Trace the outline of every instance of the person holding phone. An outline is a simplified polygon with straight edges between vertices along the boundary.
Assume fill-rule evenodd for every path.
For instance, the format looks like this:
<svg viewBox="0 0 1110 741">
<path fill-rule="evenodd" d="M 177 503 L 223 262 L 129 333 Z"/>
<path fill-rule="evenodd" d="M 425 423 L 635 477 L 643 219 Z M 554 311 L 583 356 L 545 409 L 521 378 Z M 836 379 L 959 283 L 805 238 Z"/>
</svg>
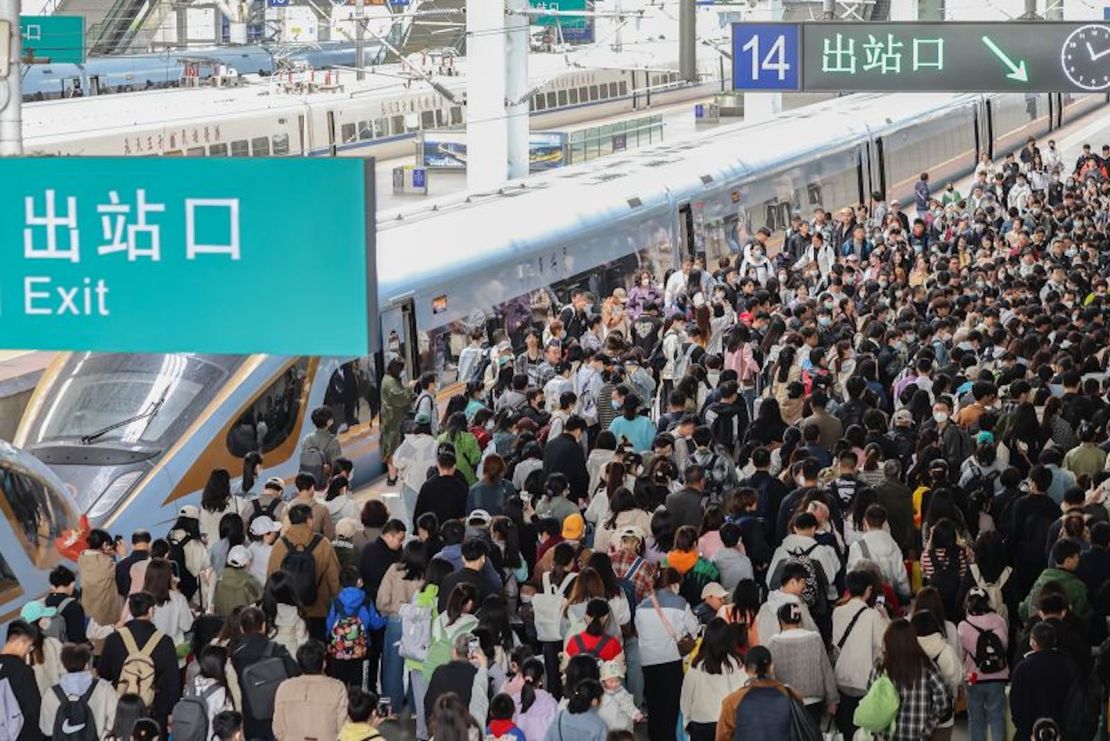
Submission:
<svg viewBox="0 0 1110 741">
<path fill-rule="evenodd" d="M 391 706 L 388 698 L 379 698 L 377 694 L 352 686 L 348 691 L 347 713 L 348 719 L 339 732 L 338 741 L 372 741 L 383 737 L 378 728 L 391 714 Z"/>
</svg>

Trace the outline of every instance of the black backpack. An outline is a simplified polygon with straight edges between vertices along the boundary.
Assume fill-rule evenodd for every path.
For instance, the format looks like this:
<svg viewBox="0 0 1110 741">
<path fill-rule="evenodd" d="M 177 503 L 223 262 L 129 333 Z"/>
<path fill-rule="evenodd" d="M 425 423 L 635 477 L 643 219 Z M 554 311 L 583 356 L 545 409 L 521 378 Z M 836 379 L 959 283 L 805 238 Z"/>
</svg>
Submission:
<svg viewBox="0 0 1110 741">
<path fill-rule="evenodd" d="M 968 619 L 967 623 L 978 633 L 973 660 L 979 671 L 985 674 L 992 674 L 1004 671 L 1007 667 L 1006 650 L 997 634 L 992 630 L 980 628 Z"/>
<path fill-rule="evenodd" d="M 994 496 L 995 482 L 1000 474 L 999 470 L 987 472 L 980 468 L 976 464 L 972 464 L 973 475 L 964 488 L 970 505 L 973 511 L 986 511 Z"/>
<path fill-rule="evenodd" d="M 275 709 L 275 698 L 278 687 L 289 676 L 284 659 L 275 655 L 276 647 L 274 642 L 270 641 L 259 659 L 243 669 L 239 678 L 243 696 L 249 708 L 251 717 L 262 720 L 272 719 Z"/>
<path fill-rule="evenodd" d="M 718 402 L 708 406 L 707 411 L 711 411 L 716 415 L 711 425 L 711 430 L 715 443 L 734 456 L 742 435 L 742 427 L 746 427 L 746 420 L 741 421 L 741 409 L 735 405 Z"/>
<path fill-rule="evenodd" d="M 85 693 L 78 697 L 70 697 L 65 693 L 60 685 L 54 685 L 53 690 L 59 701 L 59 707 L 54 721 L 52 738 L 56 740 L 60 739 L 66 741 L 98 741 L 99 736 L 89 702 L 96 688 L 98 680 L 94 678 Z"/>
<path fill-rule="evenodd" d="M 315 560 L 313 556 L 314 549 L 323 538 L 318 534 L 314 534 L 310 542 L 305 546 L 299 549 L 284 536 L 280 539 L 286 545 L 287 552 L 281 563 L 281 570 L 288 573 L 295 591 L 301 601 L 302 605 L 308 606 L 314 604 L 316 600 L 318 586 Z"/>
<path fill-rule="evenodd" d="M 782 570 L 788 563 L 799 563 L 806 569 L 807 575 L 801 599 L 808 607 L 812 616 L 825 615 L 828 611 L 828 590 L 829 584 L 823 566 L 810 555 L 821 543 L 816 543 L 807 549 L 800 549 L 793 551 L 787 551 L 787 557 L 779 562 L 769 582 L 771 588 L 779 588 L 782 583 Z"/>
<path fill-rule="evenodd" d="M 277 508 L 282 501 L 279 497 L 274 497 L 267 506 L 262 506 L 258 498 L 251 500 L 252 511 L 251 511 L 247 525 L 248 530 L 255 519 L 261 516 L 266 516 L 272 519 L 276 519 L 275 515 Z"/>
<path fill-rule="evenodd" d="M 199 584 L 196 576 L 191 573 L 187 567 L 186 563 L 185 546 L 195 538 L 188 534 L 184 539 L 177 543 L 169 542 L 169 553 L 170 559 L 176 566 L 176 574 L 179 580 L 179 590 L 187 600 L 191 600 L 198 590 Z"/>
</svg>

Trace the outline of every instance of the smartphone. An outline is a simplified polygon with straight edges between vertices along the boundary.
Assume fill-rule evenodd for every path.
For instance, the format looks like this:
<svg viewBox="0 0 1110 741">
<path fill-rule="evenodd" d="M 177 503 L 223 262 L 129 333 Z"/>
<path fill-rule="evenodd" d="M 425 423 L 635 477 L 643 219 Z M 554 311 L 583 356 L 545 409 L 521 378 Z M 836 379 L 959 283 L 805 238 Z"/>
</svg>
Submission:
<svg viewBox="0 0 1110 741">
<path fill-rule="evenodd" d="M 875 600 L 875 607 L 881 607 L 885 608 L 886 604 L 885 595 L 878 595 Z"/>
<path fill-rule="evenodd" d="M 475 637 L 469 638 L 468 647 L 468 655 L 471 656 L 475 655 L 481 648 L 479 639 Z"/>
<path fill-rule="evenodd" d="M 532 495 L 526 492 L 522 492 L 520 495 L 523 504 L 526 506 L 530 504 L 532 500 Z"/>
<path fill-rule="evenodd" d="M 387 697 L 383 697 L 379 699 L 377 711 L 378 716 L 382 718 L 388 718 L 392 716 L 391 700 Z"/>
</svg>

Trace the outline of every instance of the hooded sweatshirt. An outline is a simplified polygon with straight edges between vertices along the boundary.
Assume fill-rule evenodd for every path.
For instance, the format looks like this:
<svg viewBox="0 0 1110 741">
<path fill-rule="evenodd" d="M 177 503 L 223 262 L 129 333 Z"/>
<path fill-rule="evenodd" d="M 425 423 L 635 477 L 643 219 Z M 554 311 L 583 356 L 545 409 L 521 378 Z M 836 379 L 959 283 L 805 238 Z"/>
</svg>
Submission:
<svg viewBox="0 0 1110 741">
<path fill-rule="evenodd" d="M 808 630 L 818 631 L 817 627 L 811 616 L 805 603 L 796 596 L 780 590 L 773 590 L 768 595 L 767 599 L 761 607 L 756 617 L 759 638 L 761 645 L 767 645 L 771 637 L 778 634 L 780 630 L 777 614 L 780 607 L 788 602 L 792 602 L 800 605 L 802 614 L 802 627 Z"/>
<path fill-rule="evenodd" d="M 114 727 L 117 699 L 116 691 L 109 682 L 94 678 L 90 671 L 62 674 L 59 683 L 62 690 L 68 697 L 80 697 L 87 691 L 92 683 L 96 682 L 97 686 L 90 697 L 88 704 L 95 722 L 98 738 L 103 739 L 107 737 Z M 52 688 L 49 692 L 43 694 L 40 713 L 37 719 L 24 719 L 25 727 L 37 722 L 40 730 L 46 737 L 53 737 L 55 719 L 61 703 Z"/>
<path fill-rule="evenodd" d="M 868 560 L 876 564 L 882 572 L 883 579 L 892 585 L 899 596 L 904 597 L 911 594 L 909 582 L 901 549 L 888 531 L 881 529 L 865 531 L 859 540 L 850 545 L 847 561 L 847 569 L 851 571 L 860 560 Z"/>
<path fill-rule="evenodd" d="M 329 636 L 336 623 L 341 619 L 357 615 L 367 633 L 383 629 L 386 625 L 386 619 L 379 614 L 373 602 L 367 600 L 365 593 L 361 587 L 351 586 L 342 589 L 330 609 L 326 619 L 326 628 Z"/>
</svg>

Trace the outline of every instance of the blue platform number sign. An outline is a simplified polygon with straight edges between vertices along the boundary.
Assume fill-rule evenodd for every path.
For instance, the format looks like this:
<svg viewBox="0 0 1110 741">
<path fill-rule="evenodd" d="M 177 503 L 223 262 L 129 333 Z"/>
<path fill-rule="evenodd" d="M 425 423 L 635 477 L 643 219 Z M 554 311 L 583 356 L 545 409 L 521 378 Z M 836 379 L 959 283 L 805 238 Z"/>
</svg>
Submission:
<svg viewBox="0 0 1110 741">
<path fill-rule="evenodd" d="M 734 23 L 732 27 L 733 35 L 733 88 L 737 90 L 787 90 L 792 91 L 800 89 L 800 57 L 799 28 L 797 24 L 781 23 L 760 24 L 756 23 Z"/>
</svg>

